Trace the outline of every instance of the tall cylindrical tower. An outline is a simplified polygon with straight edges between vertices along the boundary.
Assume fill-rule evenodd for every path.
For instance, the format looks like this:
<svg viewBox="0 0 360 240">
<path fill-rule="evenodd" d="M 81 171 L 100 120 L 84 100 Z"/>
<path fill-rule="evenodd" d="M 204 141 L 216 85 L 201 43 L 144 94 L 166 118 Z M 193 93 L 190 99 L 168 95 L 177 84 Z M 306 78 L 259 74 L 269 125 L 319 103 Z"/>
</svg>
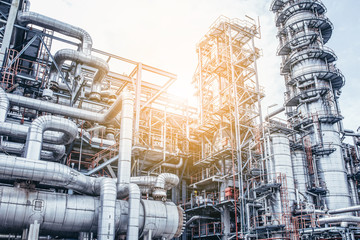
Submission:
<svg viewBox="0 0 360 240">
<path fill-rule="evenodd" d="M 271 9 L 276 15 L 275 23 L 278 28 L 278 36 L 280 43 L 277 54 L 282 56 L 281 73 L 285 78 L 286 89 L 285 98 L 285 103 L 288 119 L 294 129 L 299 131 L 306 155 L 303 165 L 309 169 L 309 180 L 306 184 L 307 191 L 324 196 L 325 202 L 329 209 L 350 206 L 350 198 L 346 170 L 341 150 L 340 125 L 341 117 L 337 102 L 339 91 L 344 83 L 344 78 L 340 71 L 335 67 L 336 55 L 332 50 L 323 45 L 331 38 L 333 27 L 332 23 L 325 16 L 326 8 L 320 0 L 273 0 Z"/>
</svg>

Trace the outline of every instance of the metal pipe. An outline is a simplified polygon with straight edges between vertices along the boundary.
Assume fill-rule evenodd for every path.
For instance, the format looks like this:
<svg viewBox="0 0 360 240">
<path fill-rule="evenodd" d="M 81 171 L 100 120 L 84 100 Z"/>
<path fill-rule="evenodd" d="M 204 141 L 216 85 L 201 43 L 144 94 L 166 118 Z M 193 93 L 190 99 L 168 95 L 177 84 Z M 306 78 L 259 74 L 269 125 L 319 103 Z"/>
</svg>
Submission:
<svg viewBox="0 0 360 240">
<path fill-rule="evenodd" d="M 68 238 L 73 238 L 80 232 L 90 232 L 97 233 L 99 229 L 98 225 L 99 221 L 100 213 L 98 209 L 101 204 L 101 200 L 97 197 L 83 195 L 58 193 L 52 192 L 0 186 L 0 214 L 1 230 L 13 233 L 21 233 L 25 226 L 28 226 L 36 220 L 40 223 L 40 230 L 45 234 L 53 234 Z M 153 238 L 161 238 L 170 239 L 181 236 L 181 230 L 184 225 L 182 217 L 183 211 L 173 203 L 149 200 L 143 200 L 138 209 L 138 221 L 140 234 L 146 234 L 151 228 Z M 114 217 L 115 221 L 115 231 L 117 235 L 126 235 L 129 212 L 128 202 L 121 200 L 116 200 Z M 17 199 L 11 203 L 10 199 Z"/>
<path fill-rule="evenodd" d="M 97 73 L 93 79 L 91 92 L 90 94 L 90 98 L 94 98 L 100 100 L 101 85 L 102 81 L 106 76 L 109 70 L 109 66 L 107 62 L 101 58 L 80 52 L 70 49 L 62 49 L 57 52 L 54 57 L 55 62 L 60 69 L 66 60 L 68 60 L 79 63 L 98 69 Z M 57 74 L 57 69 L 53 63 L 50 70 L 50 79 L 55 82 L 57 82 L 58 75 Z"/>
<path fill-rule="evenodd" d="M 116 199 L 117 195 L 116 182 L 109 178 L 103 178 L 100 182 L 100 209 L 98 221 L 98 231 L 97 238 L 100 240 L 113 240 L 115 237 L 115 219 Z"/>
<path fill-rule="evenodd" d="M 96 137 L 92 137 L 88 131 L 85 131 L 84 128 L 81 132 L 81 130 L 79 131 L 83 134 L 80 135 L 84 138 L 82 139 L 87 141 L 89 145 L 97 145 L 98 147 L 102 147 L 100 146 L 107 148 L 112 146 L 117 143 L 115 142 L 117 141 L 113 140 L 105 139 Z"/>
<path fill-rule="evenodd" d="M 321 218 L 318 220 L 320 225 L 322 224 L 339 223 L 360 223 L 360 217 L 350 216 L 337 216 L 333 217 Z"/>
<path fill-rule="evenodd" d="M 337 104 L 338 95 L 336 94 L 343 87 L 345 80 L 343 75 L 335 66 L 336 56 L 332 51 L 328 51 L 324 45 L 331 37 L 333 25 L 324 15 L 326 8 L 320 0 L 292 1 L 273 0 L 271 9 L 276 15 L 276 23 L 280 45 L 277 52 L 283 59 L 281 71 L 286 80 L 286 101 L 285 106 L 291 107 L 288 117 L 289 122 L 293 128 L 297 127 L 302 139 L 308 138 L 307 147 L 315 150 L 311 152 L 307 151 L 309 158 L 317 158 L 313 165 L 314 172 L 310 179 L 309 186 L 316 188 L 326 189 L 327 193 L 323 198 L 326 205 L 329 209 L 334 209 L 351 206 L 351 201 L 347 177 L 341 146 L 340 131 L 342 127 Z M 306 122 L 314 124 L 305 126 Z M 332 143 L 327 146 L 323 143 Z"/>
<path fill-rule="evenodd" d="M 133 125 L 133 100 L 131 94 L 127 92 L 123 94 L 122 109 L 120 118 L 121 120 L 120 130 L 119 145 L 119 155 L 117 175 L 118 176 L 117 180 L 117 184 L 118 190 L 122 185 L 130 184 L 131 166 L 131 161 L 132 143 L 133 135 L 132 131 Z"/>
<path fill-rule="evenodd" d="M 270 118 L 284 111 L 285 109 L 285 107 L 282 107 L 272 112 L 265 116 L 265 121 L 269 121 Z"/>
<path fill-rule="evenodd" d="M 153 197 L 156 199 L 163 199 L 161 200 L 165 201 L 167 196 L 166 194 L 166 190 L 164 189 L 169 189 L 170 186 L 170 188 L 178 185 L 179 181 L 179 179 L 177 175 L 169 173 L 162 173 L 164 174 L 160 174 L 157 178 L 154 186 Z"/>
<path fill-rule="evenodd" d="M 49 161 L 59 161 L 65 154 L 65 150 L 66 150 L 64 145 L 58 145 L 43 143 L 42 148 L 40 155 L 40 158 Z M 14 142 L 5 141 L 3 140 L 0 145 L 0 150 L 4 152 L 18 154 L 22 154 L 24 151 L 24 144 L 20 143 Z"/>
<path fill-rule="evenodd" d="M 166 167 L 172 168 L 179 169 L 183 166 L 183 159 L 182 157 L 178 160 L 180 161 L 176 164 L 166 163 L 161 164 L 161 166 Z"/>
<path fill-rule="evenodd" d="M 122 103 L 123 99 L 128 100 L 132 96 L 128 93 L 122 93 L 106 112 L 102 114 L 94 112 L 63 105 L 50 102 L 46 102 L 42 100 L 29 98 L 17 95 L 11 94 L 6 94 L 9 100 L 11 105 L 13 105 L 36 110 L 39 111 L 51 113 L 69 117 L 91 121 L 101 123 L 103 124 L 108 123 L 114 119 L 121 110 Z"/>
<path fill-rule="evenodd" d="M 211 220 L 215 220 L 216 219 L 212 217 L 202 216 L 197 215 L 192 217 L 186 222 L 186 226 L 190 225 L 190 223 L 192 223 L 194 221 L 201 219 Z"/>
<path fill-rule="evenodd" d="M 0 179 L 9 180 L 15 180 L 19 179 L 37 181 L 49 186 L 56 186 L 74 190 L 83 193 L 93 195 L 99 195 L 99 182 L 102 178 L 96 178 L 88 177 L 65 165 L 53 162 L 47 162 L 35 159 L 30 159 L 19 157 L 4 155 L 0 155 Z"/>
<path fill-rule="evenodd" d="M 139 187 L 135 184 L 128 184 L 129 190 L 129 215 L 127 229 L 127 240 L 136 240 L 138 239 L 139 231 L 139 215 L 140 201 L 141 195 Z"/>
<path fill-rule="evenodd" d="M 29 130 L 29 126 L 12 123 L 4 122 L 0 124 L 0 135 L 1 135 L 11 136 L 17 139 L 26 139 Z M 43 137 L 44 142 L 54 144 L 60 145 L 64 145 L 67 141 L 68 137 L 66 137 L 64 133 L 55 132 L 51 131 L 48 131 L 44 132 Z"/>
<path fill-rule="evenodd" d="M 63 136 L 67 138 L 64 144 L 68 144 L 73 142 L 76 137 L 77 133 L 77 127 L 75 123 L 67 119 L 49 115 L 45 115 L 47 116 L 42 116 L 33 121 L 29 129 L 29 130 L 25 146 L 25 158 L 32 159 L 36 159 L 36 160 L 40 159 L 40 152 L 42 147 L 43 141 L 43 133 L 48 130 L 63 132 L 64 134 Z"/>
<path fill-rule="evenodd" d="M 81 28 L 71 25 L 49 17 L 37 13 L 31 12 L 19 12 L 17 18 L 20 24 L 25 25 L 29 24 L 33 24 L 44 28 L 49 29 L 74 38 L 79 39 L 82 43 L 82 48 L 81 46 L 82 51 L 86 54 L 90 54 L 92 46 L 92 41 L 91 37 L 88 32 Z"/>
<path fill-rule="evenodd" d="M 0 87 L 0 122 L 5 122 L 5 120 L 6 120 L 9 107 L 9 101 L 6 94 L 4 90 Z"/>
<path fill-rule="evenodd" d="M 114 157 L 99 165 L 93 169 L 83 174 L 86 176 L 89 176 L 99 171 L 105 167 L 118 160 L 119 159 L 118 155 Z"/>
<path fill-rule="evenodd" d="M 360 205 L 355 205 L 357 206 L 353 206 L 344 208 L 329 210 L 328 213 L 331 214 L 336 214 L 350 212 L 360 211 Z"/>
</svg>

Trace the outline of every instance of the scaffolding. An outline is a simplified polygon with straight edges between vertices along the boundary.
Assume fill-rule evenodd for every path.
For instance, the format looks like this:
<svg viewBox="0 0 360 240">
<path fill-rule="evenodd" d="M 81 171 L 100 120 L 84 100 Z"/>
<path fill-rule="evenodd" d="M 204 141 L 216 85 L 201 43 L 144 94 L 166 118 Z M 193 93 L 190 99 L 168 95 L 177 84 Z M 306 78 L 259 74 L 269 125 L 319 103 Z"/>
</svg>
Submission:
<svg viewBox="0 0 360 240">
<path fill-rule="evenodd" d="M 258 128 L 261 123 L 261 112 L 260 101 L 264 96 L 262 88 L 258 85 L 257 76 L 256 61 L 260 56 L 260 50 L 254 46 L 254 38 L 260 37 L 259 28 L 254 22 L 228 18 L 221 16 L 211 25 L 210 29 L 197 45 L 198 63 L 193 79 L 193 84 L 196 88 L 199 110 L 198 122 L 192 133 L 198 141 L 195 158 L 193 164 L 200 174 L 191 177 L 191 186 L 199 188 L 209 188 L 212 184 L 215 189 L 220 182 L 223 189 L 231 186 L 234 192 L 240 191 L 240 199 L 243 195 L 244 187 L 243 183 L 244 179 L 243 172 L 249 170 L 256 151 L 255 143 L 258 138 Z M 236 238 L 244 229 L 246 225 L 238 223 L 238 216 L 243 217 L 244 204 L 235 198 L 229 209 L 234 213 L 233 220 L 237 228 L 232 231 Z M 229 233 L 229 229 L 225 226 L 224 231 Z M 224 198 L 225 194 L 219 197 Z M 224 175 L 228 177 L 218 177 Z"/>
</svg>

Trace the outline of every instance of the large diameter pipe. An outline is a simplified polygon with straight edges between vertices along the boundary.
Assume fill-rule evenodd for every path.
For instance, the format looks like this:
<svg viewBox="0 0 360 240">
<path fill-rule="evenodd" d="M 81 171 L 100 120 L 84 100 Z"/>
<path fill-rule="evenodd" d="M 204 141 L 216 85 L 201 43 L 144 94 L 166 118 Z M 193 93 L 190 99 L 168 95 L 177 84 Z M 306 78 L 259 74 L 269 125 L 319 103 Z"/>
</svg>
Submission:
<svg viewBox="0 0 360 240">
<path fill-rule="evenodd" d="M 31 12 L 19 12 L 17 18 L 20 24 L 26 25 L 29 24 L 33 24 L 44 28 L 49 29 L 74 38 L 79 39 L 82 43 L 82 51 L 86 54 L 90 54 L 92 46 L 92 41 L 91 37 L 88 32 L 81 28 L 71 25 L 49 17 L 37 13 Z"/>
<path fill-rule="evenodd" d="M 83 193 L 93 195 L 100 195 L 100 184 L 101 178 L 95 178 L 87 176 L 65 165 L 53 162 L 47 162 L 39 160 L 5 155 L 0 155 L 0 179 L 7 180 L 15 180 L 20 179 L 40 182 L 45 185 L 61 187 L 74 190 Z M 178 181 L 176 178 L 177 176 L 173 174 L 165 174 L 158 177 L 134 177 L 133 182 L 138 184 L 147 188 L 152 188 L 157 182 L 157 186 L 162 189 L 168 190 L 175 186 Z M 119 197 L 123 198 L 129 195 L 129 187 L 121 187 L 118 191 Z M 114 183 L 117 179 L 113 179 Z"/>
<path fill-rule="evenodd" d="M 265 121 L 269 121 L 270 118 L 284 111 L 285 109 L 285 107 L 282 107 L 272 112 L 265 116 Z"/>
<path fill-rule="evenodd" d="M 183 166 L 183 159 L 182 157 L 178 160 L 180 161 L 176 164 L 169 163 L 165 163 L 161 164 L 161 166 L 166 167 L 172 168 L 179 169 Z"/>
<path fill-rule="evenodd" d="M 117 176 L 117 183 L 118 195 L 121 199 L 121 197 L 129 196 L 129 214 L 127 234 L 127 240 L 137 240 L 139 232 L 139 225 L 138 221 L 139 217 L 139 208 L 141 195 L 139 187 L 135 184 L 130 184 L 131 168 L 132 138 L 133 139 L 132 133 L 133 123 L 133 100 L 131 95 L 127 91 L 123 95 L 121 116 L 120 117 L 121 123 L 120 128 L 119 151 L 118 167 Z"/>
<path fill-rule="evenodd" d="M 9 101 L 6 94 L 4 90 L 0 87 L 0 123 L 5 122 L 7 115 L 9 107 Z"/>
<path fill-rule="evenodd" d="M 33 121 L 29 129 L 29 130 L 25 146 L 25 157 L 31 159 L 36 159 L 36 160 L 40 159 L 40 153 L 42 148 L 43 140 L 43 133 L 48 130 L 63 132 L 68 138 L 65 144 L 69 144 L 69 143 L 73 142 L 77 135 L 78 130 L 76 124 L 70 120 L 64 118 L 48 115 L 45 116 L 42 116 Z"/>
<path fill-rule="evenodd" d="M 116 184 L 113 180 L 108 178 L 103 178 L 100 183 L 100 211 L 98 221 L 98 234 L 97 236 L 99 240 L 113 240 L 115 237 L 115 219 L 116 199 L 117 193 Z"/>
<path fill-rule="evenodd" d="M 0 186 L 0 216 L 1 228 L 0 232 L 22 233 L 24 226 L 28 226 L 36 220 L 39 222 L 41 231 L 45 234 L 51 234 L 61 236 L 61 237 L 70 235 L 72 239 L 77 236 L 79 232 L 98 232 L 98 219 L 100 216 L 99 207 L 102 201 L 97 197 L 81 195 L 71 195 L 67 194 L 25 189 Z M 183 222 L 181 209 L 171 202 L 166 202 L 147 200 L 142 200 L 138 212 L 139 216 L 138 221 L 140 234 L 143 235 L 152 229 L 152 237 L 157 238 L 172 239 L 180 236 L 182 232 Z M 115 231 L 116 235 L 125 235 L 128 227 L 129 208 L 127 202 L 122 200 L 116 200 L 115 205 Z"/>
<path fill-rule="evenodd" d="M 167 184 L 171 186 L 176 186 L 177 184 L 178 186 L 179 180 L 178 176 L 173 174 L 168 173 L 164 173 L 159 175 L 154 186 L 153 196 L 155 199 L 159 199 L 166 200 L 166 190 L 164 189 L 169 188 L 165 185 Z"/>
<path fill-rule="evenodd" d="M 88 177 L 65 165 L 53 162 L 47 162 L 39 160 L 5 155 L 0 155 L 0 179 L 7 180 L 16 180 L 20 179 L 40 182 L 45 185 L 61 187 L 74 190 L 78 192 L 93 195 L 99 195 L 99 182 L 100 178 L 96 178 Z"/>
<path fill-rule="evenodd" d="M 344 213 L 351 212 L 360 211 L 360 205 L 355 205 L 357 206 L 353 206 L 344 208 L 329 210 L 328 213 L 331 214 L 335 214 Z"/>
<path fill-rule="evenodd" d="M 65 151 L 66 149 L 64 145 L 59 145 L 43 143 L 42 149 L 40 154 L 40 158 L 47 161 L 58 161 L 65 155 Z M 5 141 L 3 140 L 0 145 L 0 150 L 7 153 L 19 154 L 20 155 L 24 153 L 24 144 L 15 142 L 11 142 Z"/>
<path fill-rule="evenodd" d="M 320 225 L 322 224 L 339 223 L 360 223 L 360 217 L 350 216 L 335 216 L 333 217 L 321 218 L 318 220 Z"/>
<path fill-rule="evenodd" d="M 139 212 L 141 195 L 139 187 L 135 184 L 128 184 L 129 190 L 129 215 L 127 233 L 127 240 L 135 240 L 139 239 L 139 217 L 140 213 Z"/>
<path fill-rule="evenodd" d="M 57 52 L 54 57 L 55 62 L 60 69 L 66 60 L 68 60 L 86 65 L 97 69 L 98 70 L 93 80 L 92 85 L 90 96 L 96 96 L 95 99 L 100 100 L 101 85 L 102 81 L 106 76 L 109 70 L 109 66 L 107 62 L 100 58 L 74 50 L 70 49 L 62 49 Z M 50 70 L 50 77 L 53 81 L 57 81 L 58 74 L 56 74 L 57 70 L 54 64 L 53 64 Z"/>
<path fill-rule="evenodd" d="M 0 125 L 0 135 L 4 135 L 13 137 L 17 139 L 26 139 L 29 130 L 29 126 L 12 123 L 6 122 L 2 122 Z M 54 144 L 61 145 L 65 145 L 69 138 L 63 133 L 55 132 L 51 131 L 47 131 L 43 134 L 43 138 L 44 142 Z"/>
<path fill-rule="evenodd" d="M 123 99 L 129 99 L 129 93 L 124 93 L 117 98 L 117 99 L 106 112 L 102 114 L 89 111 L 59 104 L 54 103 L 50 102 L 46 102 L 42 100 L 29 98 L 17 95 L 11 94 L 6 94 L 9 100 L 11 105 L 15 105 L 21 107 L 32 109 L 39 111 L 46 112 L 73 118 L 86 120 L 100 123 L 104 124 L 108 123 L 114 119 L 121 110 L 122 103 Z"/>
<path fill-rule="evenodd" d="M 122 185 L 130 183 L 131 165 L 131 160 L 132 144 L 133 134 L 132 130 L 133 126 L 133 100 L 131 94 L 126 92 L 123 95 L 121 117 L 120 115 L 121 123 L 120 129 L 119 150 L 119 155 L 117 175 L 118 176 L 117 183 L 119 189 Z"/>
</svg>

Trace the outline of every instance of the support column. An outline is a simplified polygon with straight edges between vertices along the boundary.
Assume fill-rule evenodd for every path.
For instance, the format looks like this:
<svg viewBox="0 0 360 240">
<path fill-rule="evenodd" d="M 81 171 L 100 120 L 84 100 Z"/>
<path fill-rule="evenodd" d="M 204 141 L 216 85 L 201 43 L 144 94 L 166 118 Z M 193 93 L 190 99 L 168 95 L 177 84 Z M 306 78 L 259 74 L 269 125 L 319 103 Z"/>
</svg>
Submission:
<svg viewBox="0 0 360 240">
<path fill-rule="evenodd" d="M 5 54 L 8 49 L 9 49 L 10 45 L 11 38 L 13 34 L 14 25 L 16 18 L 20 0 L 13 0 L 11 6 L 9 13 L 9 14 L 6 25 L 3 39 L 2 44 L 0 51 L 0 67 L 3 65 Z"/>
<path fill-rule="evenodd" d="M 27 229 L 23 229 L 22 236 L 21 240 L 26 240 L 27 238 L 28 233 L 28 229 L 26 228 Z"/>
<path fill-rule="evenodd" d="M 135 143 L 133 144 L 138 144 L 140 135 L 139 134 L 140 115 L 141 105 L 141 94 L 142 76 L 142 63 L 140 63 L 138 64 L 137 75 L 136 83 L 135 96 L 135 112 L 136 110 L 135 117 L 134 129 L 135 133 Z"/>
<path fill-rule="evenodd" d="M 39 233 L 40 225 L 36 219 L 33 224 L 30 224 L 29 233 L 27 239 L 28 240 L 38 240 L 39 236 Z"/>
<path fill-rule="evenodd" d="M 227 240 L 229 235 L 230 235 L 230 226 L 231 228 L 230 219 L 230 213 L 229 209 L 225 206 L 222 208 L 221 217 L 221 221 L 223 225 L 223 232 L 224 234 L 222 238 L 223 240 Z"/>
<path fill-rule="evenodd" d="M 186 182 L 185 180 L 182 180 L 182 185 L 181 192 L 182 190 L 181 195 L 182 203 L 185 203 L 186 202 L 187 194 L 186 196 L 187 191 L 187 187 Z M 186 234 L 187 229 L 186 226 L 183 235 L 182 233 L 181 240 L 187 240 L 187 234 Z"/>
</svg>

